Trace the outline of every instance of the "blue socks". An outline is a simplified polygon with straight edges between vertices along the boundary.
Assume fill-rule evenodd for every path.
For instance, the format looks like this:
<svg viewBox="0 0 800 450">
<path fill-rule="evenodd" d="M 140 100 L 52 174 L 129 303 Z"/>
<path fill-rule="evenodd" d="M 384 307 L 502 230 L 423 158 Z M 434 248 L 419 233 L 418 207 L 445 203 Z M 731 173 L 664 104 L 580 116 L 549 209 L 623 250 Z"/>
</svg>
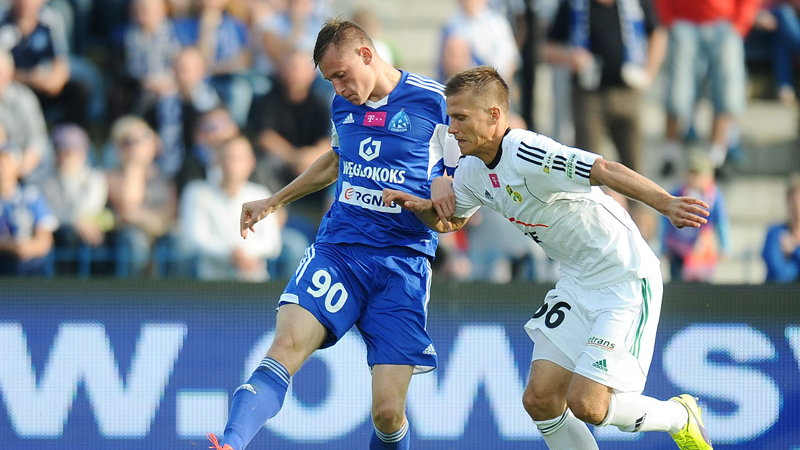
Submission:
<svg viewBox="0 0 800 450">
<path fill-rule="evenodd" d="M 368 450 L 408 450 L 410 447 L 410 440 L 408 430 L 409 427 L 407 419 L 402 427 L 394 433 L 386 434 L 376 429 L 374 429 Z"/>
<path fill-rule="evenodd" d="M 268 357 L 263 359 L 246 384 L 241 385 L 234 392 L 227 424 L 224 433 L 224 437 L 221 441 L 221 445 L 228 444 L 235 450 L 243 450 L 250 442 L 267 420 L 275 416 L 280 410 L 283 404 L 290 380 L 289 374 L 285 367 L 275 360 Z"/>
</svg>

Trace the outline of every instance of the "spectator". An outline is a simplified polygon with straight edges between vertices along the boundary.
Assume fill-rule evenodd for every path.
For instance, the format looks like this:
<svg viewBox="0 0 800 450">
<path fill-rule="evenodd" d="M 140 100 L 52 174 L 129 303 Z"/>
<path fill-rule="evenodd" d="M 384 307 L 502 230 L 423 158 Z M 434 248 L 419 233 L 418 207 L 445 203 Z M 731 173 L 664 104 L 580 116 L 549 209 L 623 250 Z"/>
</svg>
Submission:
<svg viewBox="0 0 800 450">
<path fill-rule="evenodd" d="M 193 139 L 190 151 L 186 154 L 180 169 L 175 178 L 179 194 L 188 182 L 197 179 L 207 178 L 215 182 L 219 181 L 219 171 L 215 166 L 215 150 L 222 143 L 236 136 L 240 133 L 239 127 L 225 108 L 221 107 L 216 107 L 200 115 L 193 131 Z"/>
<path fill-rule="evenodd" d="M 465 39 L 455 34 L 450 36 L 444 41 L 440 63 L 440 72 L 439 81 L 445 84 L 448 79 L 456 74 L 473 67 L 475 63 L 473 59 L 469 42 Z"/>
<path fill-rule="evenodd" d="M 635 171 L 641 171 L 642 136 L 640 123 L 642 92 L 648 88 L 658 72 L 666 50 L 666 33 L 658 24 L 650 0 L 563 0 L 549 29 L 545 57 L 547 61 L 568 67 L 573 71 L 572 110 L 574 118 L 576 147 L 602 153 L 606 136 L 610 137 L 622 163 Z"/>
<path fill-rule="evenodd" d="M 252 88 L 246 77 L 241 74 L 251 66 L 251 56 L 248 45 L 248 33 L 245 24 L 224 10 L 228 0 L 199 0 L 197 14 L 193 17 L 176 20 L 176 30 L 182 46 L 196 46 L 200 51 L 206 64 L 211 83 L 220 94 L 228 110 L 240 126 L 245 125 L 252 100 Z"/>
<path fill-rule="evenodd" d="M 151 107 L 158 99 L 174 90 L 173 71 L 172 73 L 173 62 L 181 48 L 173 23 L 167 16 L 165 0 L 134 0 L 130 5 L 132 22 L 125 28 L 118 79 L 116 88 L 110 92 L 119 104 L 113 117 L 133 112 L 140 114 Z"/>
<path fill-rule="evenodd" d="M 114 215 L 113 242 L 122 258 L 116 264 L 121 264 L 124 270 L 118 270 L 119 274 L 130 273 L 135 276 L 143 276 L 151 259 L 151 250 L 154 243 L 167 235 L 175 220 L 177 201 L 173 182 L 160 173 L 154 162 L 159 143 L 157 135 L 142 119 L 126 115 L 115 122 L 111 131 L 113 143 L 119 154 L 120 167 L 108 172 L 109 204 Z"/>
<path fill-rule="evenodd" d="M 457 13 L 445 26 L 443 32 L 442 49 L 448 46 L 447 41 L 452 37 L 457 36 L 469 43 L 473 66 L 482 65 L 494 66 L 505 79 L 512 80 L 520 59 L 516 43 L 511 26 L 506 18 L 487 7 L 488 0 L 459 0 L 459 9 Z M 439 74 L 441 79 L 443 71 L 440 65 Z M 440 56 L 440 62 L 444 56 L 443 52 Z"/>
<path fill-rule="evenodd" d="M 293 180 L 330 148 L 330 114 L 328 101 L 311 89 L 316 76 L 310 54 L 300 51 L 293 51 L 285 55 L 279 66 L 279 79 L 272 91 L 257 102 L 253 110 L 252 123 L 252 133 L 257 141 L 261 154 L 256 181 L 267 186 L 275 192 Z M 301 199 L 291 205 L 291 214 L 299 213 L 312 221 L 314 225 L 318 224 L 325 209 L 325 190 Z"/>
<path fill-rule="evenodd" d="M 171 91 L 160 97 L 150 110 L 146 111 L 144 115 L 153 128 L 157 130 L 163 144 L 157 162 L 162 172 L 169 177 L 174 177 L 183 165 L 187 149 L 192 149 L 194 142 L 193 134 L 198 120 L 201 115 L 217 107 L 221 107 L 222 103 L 217 93 L 207 81 L 205 65 L 201 53 L 196 47 L 184 47 L 178 54 L 174 61 L 174 76 L 175 84 Z"/>
<path fill-rule="evenodd" d="M 34 275 L 45 275 L 47 271 L 46 257 L 53 247 L 53 231 L 58 227 L 58 221 L 51 213 L 43 196 L 35 185 L 22 185 L 19 181 L 22 152 L 7 137 L 4 129 L 0 128 L 0 276 L 7 275 L 27 276 Z"/>
<path fill-rule="evenodd" d="M 28 86 L 36 93 L 49 124 L 65 118 L 75 121 L 85 128 L 89 126 L 89 87 L 79 81 L 70 79 L 70 63 L 63 17 L 44 4 L 45 0 L 13 0 L 11 8 L 0 15 L 0 49 L 11 52 L 16 66 L 15 79 Z"/>
<path fill-rule="evenodd" d="M 263 186 L 247 181 L 255 167 L 255 158 L 251 145 L 245 137 L 237 136 L 224 142 L 217 151 L 217 163 L 221 172 L 221 183 L 195 179 L 186 186 L 180 205 L 181 234 L 186 240 L 186 247 L 192 249 L 196 257 L 198 278 L 205 280 L 265 281 L 268 277 L 267 259 L 276 258 L 281 250 L 281 227 L 282 215 L 270 216 L 256 231 L 251 240 L 244 241 L 234 231 L 238 224 L 241 204 L 254 198 L 271 197 L 271 192 Z"/>
<path fill-rule="evenodd" d="M 745 107 L 745 76 L 743 38 L 750 28 L 758 11 L 760 0 L 655 0 L 659 16 L 669 31 L 669 48 L 666 66 L 666 104 L 667 112 L 665 153 L 662 174 L 667 175 L 673 172 L 676 164 L 681 158 L 682 134 L 692 127 L 694 112 L 701 85 L 698 73 L 707 78 L 714 115 L 710 139 L 710 155 L 715 167 L 721 167 L 727 157 L 729 136 L 734 120 Z"/>
<path fill-rule="evenodd" d="M 380 20 L 371 7 L 363 6 L 356 9 L 352 15 L 352 20 L 364 29 L 371 37 L 376 50 L 383 59 L 390 64 L 397 67 L 402 65 L 400 60 L 398 51 L 392 43 L 382 38 L 382 25 Z"/>
<path fill-rule="evenodd" d="M 757 16 L 754 27 L 773 34 L 772 44 L 774 72 L 778 98 L 786 105 L 792 105 L 796 103 L 797 97 L 795 90 L 795 78 L 794 63 L 800 52 L 800 0 L 774 0 L 772 1 L 764 1 L 764 6 Z"/>
<path fill-rule="evenodd" d="M 767 268 L 766 282 L 784 283 L 800 281 L 800 174 L 793 174 L 789 180 L 786 196 L 788 218 L 785 223 L 772 225 L 768 230 L 762 254 Z"/>
<path fill-rule="evenodd" d="M 707 222 L 698 228 L 676 228 L 667 222 L 663 222 L 663 250 L 669 261 L 672 280 L 711 282 L 720 257 L 728 252 L 730 247 L 729 224 L 724 198 L 714 180 L 714 166 L 706 152 L 694 147 L 688 155 L 686 180 L 683 185 L 673 192 L 674 195 L 695 197 L 702 200 L 708 204 L 710 214 L 707 218 Z"/>
<path fill-rule="evenodd" d="M 9 53 L 0 49 L 0 122 L 4 127 L 4 138 L 21 150 L 21 159 L 18 169 L 20 177 L 25 178 L 29 176 L 38 168 L 50 159 L 49 148 L 47 141 L 47 127 L 38 100 L 34 94 L 28 87 L 14 79 L 15 68 L 13 59 Z"/>
<path fill-rule="evenodd" d="M 85 131 L 75 124 L 65 124 L 57 127 L 52 134 L 52 141 L 56 156 L 56 165 L 47 176 L 42 178 L 41 187 L 47 202 L 60 225 L 55 232 L 55 244 L 57 248 L 73 250 L 76 255 L 78 249 L 83 246 L 97 247 L 105 241 L 105 232 L 111 229 L 113 220 L 106 206 L 108 198 L 108 187 L 106 177 L 101 171 L 91 168 L 88 163 L 88 154 L 90 150 L 89 138 Z M 74 270 L 74 264 L 58 262 L 56 269 L 58 274 Z"/>
<path fill-rule="evenodd" d="M 322 24 L 317 13 L 315 0 L 293 0 L 286 3 L 282 8 L 273 2 L 275 9 L 271 15 L 266 16 L 259 22 L 255 24 L 256 31 L 260 38 L 260 44 L 263 48 L 263 53 L 259 57 L 259 68 L 269 75 L 276 76 L 277 66 L 287 53 L 298 50 L 311 54 L 314 48 L 316 33 L 320 28 Z"/>
</svg>

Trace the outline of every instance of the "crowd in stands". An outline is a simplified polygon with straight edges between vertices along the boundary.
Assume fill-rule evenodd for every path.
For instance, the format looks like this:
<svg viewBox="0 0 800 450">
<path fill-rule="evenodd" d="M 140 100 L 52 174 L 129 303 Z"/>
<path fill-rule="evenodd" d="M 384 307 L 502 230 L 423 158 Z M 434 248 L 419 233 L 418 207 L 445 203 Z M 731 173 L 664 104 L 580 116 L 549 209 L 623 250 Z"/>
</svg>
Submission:
<svg viewBox="0 0 800 450">
<path fill-rule="evenodd" d="M 265 197 L 287 184 L 330 147 L 330 86 L 315 70 L 311 58 L 317 31 L 327 16 L 342 14 L 331 0 L 0 0 L 0 275 L 167 277 L 260 281 L 288 277 L 310 242 L 331 198 L 328 190 L 306 197 L 258 225 L 252 239 L 242 240 L 237 231 L 242 202 Z M 745 49 L 763 52 L 774 65 L 774 97 L 789 106 L 796 104 L 797 63 L 800 56 L 800 2 L 793 0 L 547 0 L 458 0 L 453 17 L 442 23 L 430 75 L 442 82 L 459 71 L 481 64 L 493 65 L 513 85 L 514 126 L 534 128 L 531 68 L 541 63 L 564 68 L 570 75 L 569 101 L 575 130 L 573 145 L 616 159 L 643 172 L 642 98 L 661 87 L 666 121 L 660 158 L 662 175 L 685 174 L 675 192 L 702 198 L 712 206 L 710 223 L 698 230 L 678 230 L 657 222 L 652 212 L 628 202 L 627 206 L 648 239 L 661 248 L 673 280 L 712 282 L 717 262 L 730 250 L 729 223 L 718 181 L 738 156 L 737 121 L 746 105 Z M 505 282 L 513 279 L 549 281 L 557 270 L 531 242 L 503 241 L 508 221 L 487 210 L 458 233 L 442 235 L 436 270 L 443 278 Z M 800 184 L 793 177 L 787 196 L 787 223 L 773 226 L 766 235 L 763 254 L 769 281 L 784 282 L 800 280 Z M 384 59 L 402 68 L 402 52 L 383 36 L 378 4 L 352 11 L 354 19 L 369 31 Z M 710 136 L 698 136 L 696 108 L 705 95 L 714 107 Z M 747 40 L 757 34 L 759 45 Z"/>
</svg>

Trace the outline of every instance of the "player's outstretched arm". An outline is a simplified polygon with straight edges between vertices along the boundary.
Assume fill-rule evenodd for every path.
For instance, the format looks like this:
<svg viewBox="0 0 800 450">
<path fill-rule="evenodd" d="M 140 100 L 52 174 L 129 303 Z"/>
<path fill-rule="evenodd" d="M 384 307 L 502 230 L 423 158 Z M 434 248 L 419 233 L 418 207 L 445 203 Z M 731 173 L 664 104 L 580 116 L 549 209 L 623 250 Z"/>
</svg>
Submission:
<svg viewBox="0 0 800 450">
<path fill-rule="evenodd" d="M 255 224 L 280 208 L 296 200 L 326 187 L 333 183 L 338 177 L 339 156 L 332 149 L 322 155 L 307 169 L 290 183 L 269 198 L 243 203 L 240 219 L 240 233 L 243 238 L 247 238 L 248 231 L 255 232 L 254 228 Z"/>
<path fill-rule="evenodd" d="M 709 206 L 701 200 L 689 197 L 676 197 L 670 194 L 656 183 L 621 164 L 603 159 L 597 159 L 593 164 L 590 174 L 590 181 L 595 185 L 604 185 L 630 198 L 640 201 L 655 209 L 668 218 L 674 226 L 679 228 L 688 227 L 698 228 L 707 222 L 708 210 Z"/>
<path fill-rule="evenodd" d="M 462 218 L 451 217 L 444 221 L 440 220 L 431 200 L 427 199 L 423 199 L 412 194 L 397 190 L 385 188 L 383 191 L 383 200 L 386 205 L 397 204 L 403 208 L 413 212 L 425 225 L 434 230 L 440 232 L 447 232 L 456 231 L 464 226 L 468 219 Z"/>
</svg>

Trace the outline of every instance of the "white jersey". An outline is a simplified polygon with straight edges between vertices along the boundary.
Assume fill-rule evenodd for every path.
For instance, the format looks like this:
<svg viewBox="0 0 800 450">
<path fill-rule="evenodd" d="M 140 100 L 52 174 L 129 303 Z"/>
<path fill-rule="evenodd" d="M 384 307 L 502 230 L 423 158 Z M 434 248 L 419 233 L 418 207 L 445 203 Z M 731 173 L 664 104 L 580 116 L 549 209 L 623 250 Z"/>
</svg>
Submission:
<svg viewBox="0 0 800 450">
<path fill-rule="evenodd" d="M 472 156 L 464 157 L 455 173 L 456 217 L 468 218 L 481 206 L 487 206 L 502 214 L 528 237 L 537 242 L 548 256 L 559 262 L 562 275 L 571 278 L 584 288 L 595 288 L 615 283 L 628 278 L 643 278 L 657 270 L 659 262 L 625 209 L 598 187 L 591 187 L 589 179 L 590 169 L 599 155 L 566 146 L 546 137 L 527 130 L 515 129 L 506 133 L 497 156 L 488 166 L 479 158 Z"/>
</svg>

